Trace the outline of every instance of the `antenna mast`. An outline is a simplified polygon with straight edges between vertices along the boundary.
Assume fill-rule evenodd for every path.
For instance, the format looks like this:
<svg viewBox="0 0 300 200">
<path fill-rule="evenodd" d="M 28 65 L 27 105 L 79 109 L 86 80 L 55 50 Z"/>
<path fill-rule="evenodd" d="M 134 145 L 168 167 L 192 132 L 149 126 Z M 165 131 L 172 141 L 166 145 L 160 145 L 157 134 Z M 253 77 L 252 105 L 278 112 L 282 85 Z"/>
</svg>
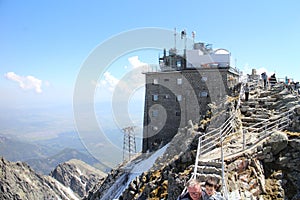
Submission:
<svg viewBox="0 0 300 200">
<path fill-rule="evenodd" d="M 196 32 L 194 31 L 192 31 L 193 45 L 195 44 L 195 40 Z"/>
<path fill-rule="evenodd" d="M 174 49 L 176 53 L 176 39 L 177 33 L 176 32 L 176 28 L 174 28 Z"/>
</svg>

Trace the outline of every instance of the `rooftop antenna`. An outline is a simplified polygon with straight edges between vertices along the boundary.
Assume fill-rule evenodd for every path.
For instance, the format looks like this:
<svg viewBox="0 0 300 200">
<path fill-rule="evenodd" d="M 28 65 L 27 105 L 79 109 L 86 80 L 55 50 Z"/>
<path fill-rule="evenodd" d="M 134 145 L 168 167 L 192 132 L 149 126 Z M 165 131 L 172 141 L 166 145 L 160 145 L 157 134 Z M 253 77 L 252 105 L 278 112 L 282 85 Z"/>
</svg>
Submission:
<svg viewBox="0 0 300 200">
<path fill-rule="evenodd" d="M 184 58 L 186 58 L 186 45 L 187 39 L 186 34 L 186 30 L 185 29 L 181 31 L 181 39 L 184 39 Z"/>
<path fill-rule="evenodd" d="M 184 52 L 183 56 L 184 60 L 183 67 L 185 70 L 186 66 L 186 45 L 187 39 L 186 34 L 186 30 L 185 29 L 181 31 L 181 39 L 184 39 Z"/>
<path fill-rule="evenodd" d="M 185 29 L 181 31 L 181 39 L 184 39 L 184 50 L 186 50 L 186 43 L 187 39 L 186 34 L 186 30 Z"/>
<path fill-rule="evenodd" d="M 176 39 L 177 33 L 176 32 L 176 28 L 174 28 L 174 49 L 176 53 Z"/>
<path fill-rule="evenodd" d="M 134 130 L 135 126 L 130 126 L 122 129 L 123 134 L 124 132 L 123 147 L 123 162 L 127 160 L 130 160 L 132 156 L 136 153 L 136 148 L 135 135 Z"/>
<path fill-rule="evenodd" d="M 237 59 L 235 57 L 235 68 L 237 68 Z"/>
<path fill-rule="evenodd" d="M 193 44 L 195 44 L 195 38 L 196 32 L 194 31 L 192 31 Z"/>
</svg>

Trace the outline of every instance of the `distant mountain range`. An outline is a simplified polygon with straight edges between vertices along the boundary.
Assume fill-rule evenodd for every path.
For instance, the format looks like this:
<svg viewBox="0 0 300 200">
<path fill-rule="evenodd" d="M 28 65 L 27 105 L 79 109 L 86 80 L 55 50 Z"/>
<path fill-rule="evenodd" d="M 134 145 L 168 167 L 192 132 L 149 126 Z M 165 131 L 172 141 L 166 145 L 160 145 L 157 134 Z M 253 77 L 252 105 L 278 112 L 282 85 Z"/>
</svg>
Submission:
<svg viewBox="0 0 300 200">
<path fill-rule="evenodd" d="M 107 175 L 101 171 L 96 169 L 81 161 L 77 160 L 73 160 L 61 164 L 55 168 L 51 174 L 51 176 L 41 175 L 32 170 L 30 166 L 23 162 L 11 162 L 0 156 L 0 174 L 2 178 L 0 180 L 0 199 L 6 200 L 17 199 L 31 200 L 46 199 L 79 200 L 83 197 L 92 189 L 95 184 L 100 184 Z"/>
<path fill-rule="evenodd" d="M 76 159 L 81 160 L 89 164 L 89 165 L 96 166 L 102 170 L 105 171 L 111 170 L 102 167 L 101 163 L 87 152 L 83 147 L 79 140 L 71 139 L 68 140 L 69 144 L 68 146 L 72 146 L 72 148 L 66 147 L 68 145 L 64 141 L 65 139 L 51 139 L 50 141 L 36 142 L 35 143 L 31 142 L 18 140 L 13 138 L 9 136 L 0 135 L 0 156 L 4 157 L 10 161 L 22 161 L 27 163 L 37 172 L 41 174 L 47 175 L 59 164 L 67 161 L 71 159 Z"/>
<path fill-rule="evenodd" d="M 72 159 L 77 159 L 85 162 L 92 166 L 100 162 L 93 157 L 91 155 L 80 152 L 78 150 L 70 148 L 66 148 L 54 155 L 46 158 L 35 159 L 31 159 L 26 161 L 36 172 L 44 174 L 49 174 L 55 167 L 61 163 L 65 162 Z"/>
<path fill-rule="evenodd" d="M 0 135 L 0 155 L 4 156 L 7 159 L 11 161 L 25 161 L 30 159 L 39 158 L 45 158 L 51 155 L 55 154 L 55 149 L 46 146 L 35 144 L 36 143 L 22 141 L 14 138 L 12 136 Z"/>
</svg>

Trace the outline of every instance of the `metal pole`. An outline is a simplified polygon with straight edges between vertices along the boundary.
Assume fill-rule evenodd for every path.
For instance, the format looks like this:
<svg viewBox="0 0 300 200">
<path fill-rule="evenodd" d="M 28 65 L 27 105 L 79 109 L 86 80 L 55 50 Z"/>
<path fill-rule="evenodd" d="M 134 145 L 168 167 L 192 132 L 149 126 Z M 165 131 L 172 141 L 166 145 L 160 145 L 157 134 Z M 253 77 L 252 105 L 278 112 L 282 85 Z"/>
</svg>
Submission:
<svg viewBox="0 0 300 200">
<path fill-rule="evenodd" d="M 201 135 L 198 140 L 198 143 L 196 156 L 194 170 L 194 179 L 196 179 L 196 177 L 198 165 L 200 152 L 201 150 L 200 151 L 201 147 Z"/>
<path fill-rule="evenodd" d="M 245 148 L 245 138 L 246 130 L 243 130 L 243 151 Z"/>
<path fill-rule="evenodd" d="M 222 169 L 222 189 L 226 199 L 227 199 L 227 193 L 225 183 L 225 176 L 224 163 L 224 159 L 223 146 L 222 137 L 222 133 L 220 130 L 220 139 L 221 149 L 221 153 Z"/>
</svg>

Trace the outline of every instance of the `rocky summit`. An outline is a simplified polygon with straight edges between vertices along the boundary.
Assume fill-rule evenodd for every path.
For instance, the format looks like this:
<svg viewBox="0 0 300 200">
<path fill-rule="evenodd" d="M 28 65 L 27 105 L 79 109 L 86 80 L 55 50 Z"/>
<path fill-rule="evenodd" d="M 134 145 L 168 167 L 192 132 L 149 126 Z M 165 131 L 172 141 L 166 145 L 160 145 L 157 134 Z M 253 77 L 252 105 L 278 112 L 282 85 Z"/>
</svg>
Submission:
<svg viewBox="0 0 300 200">
<path fill-rule="evenodd" d="M 87 192 L 91 190 L 94 186 L 94 185 L 99 184 L 103 180 L 106 175 L 105 173 L 79 160 L 73 159 L 69 161 L 61 164 L 60 164 L 51 172 L 50 176 L 51 176 L 60 182 L 60 183 L 69 188 L 74 192 L 81 198 L 82 198 L 87 195 Z"/>
<path fill-rule="evenodd" d="M 283 84 L 278 84 L 271 88 L 266 89 L 254 82 L 250 83 L 250 96 L 248 102 L 243 99 L 243 89 L 235 96 L 227 97 L 224 101 L 210 104 L 210 109 L 198 123 L 190 121 L 187 127 L 178 129 L 177 133 L 169 143 L 155 152 L 136 155 L 130 162 L 121 164 L 110 172 L 107 176 L 79 161 L 73 160 L 59 165 L 51 172 L 51 176 L 42 176 L 34 172 L 27 164 L 19 162 L 10 162 L 1 157 L 0 162 L 0 199 L 66 199 L 107 200 L 116 199 L 125 200 L 138 199 L 143 200 L 148 199 L 157 200 L 166 199 L 175 200 L 184 191 L 186 182 L 190 179 L 195 178 L 203 182 L 207 177 L 212 176 L 219 180 L 219 190 L 226 199 L 234 200 L 239 199 L 260 200 L 265 199 L 300 200 L 300 103 L 298 94 L 290 90 Z"/>
<path fill-rule="evenodd" d="M 51 172 L 51 176 L 41 175 L 32 170 L 25 162 L 11 162 L 6 160 L 2 157 L 0 160 L 0 200 L 38 200 L 42 199 L 49 200 L 55 200 L 59 199 L 68 200 L 73 200 L 82 199 L 95 184 L 101 183 L 106 174 L 96 169 L 81 161 L 75 159 L 59 165 Z"/>
<path fill-rule="evenodd" d="M 78 199 L 74 193 L 69 189 L 61 184 L 53 178 L 49 176 L 43 176 L 36 173 L 25 163 L 21 162 L 10 162 L 1 157 L 0 162 L 0 183 L 1 187 L 0 190 L 0 199 L 22 200 L 37 199 L 47 199 L 51 200 L 62 199 Z"/>
<path fill-rule="evenodd" d="M 296 200 L 300 199 L 300 148 L 300 106 L 299 95 L 290 90 L 283 84 L 279 84 L 267 90 L 256 83 L 251 83 L 250 99 L 246 102 L 243 97 L 243 89 L 237 96 L 227 97 L 226 101 L 210 105 L 211 109 L 203 119 L 197 123 L 191 121 L 187 127 L 180 129 L 170 143 L 159 151 L 163 151 L 157 156 L 153 164 L 146 161 L 156 153 L 148 155 L 144 154 L 131 161 L 131 164 L 124 164 L 111 172 L 95 192 L 89 194 L 85 199 L 141 199 L 168 199 L 173 200 L 177 198 L 185 188 L 185 183 L 192 178 L 196 178 L 203 182 L 208 175 L 220 179 L 220 191 L 226 199 L 279 199 Z M 152 166 L 137 173 L 132 166 L 140 165 L 142 161 Z M 221 141 L 219 132 L 223 136 Z"/>
</svg>

